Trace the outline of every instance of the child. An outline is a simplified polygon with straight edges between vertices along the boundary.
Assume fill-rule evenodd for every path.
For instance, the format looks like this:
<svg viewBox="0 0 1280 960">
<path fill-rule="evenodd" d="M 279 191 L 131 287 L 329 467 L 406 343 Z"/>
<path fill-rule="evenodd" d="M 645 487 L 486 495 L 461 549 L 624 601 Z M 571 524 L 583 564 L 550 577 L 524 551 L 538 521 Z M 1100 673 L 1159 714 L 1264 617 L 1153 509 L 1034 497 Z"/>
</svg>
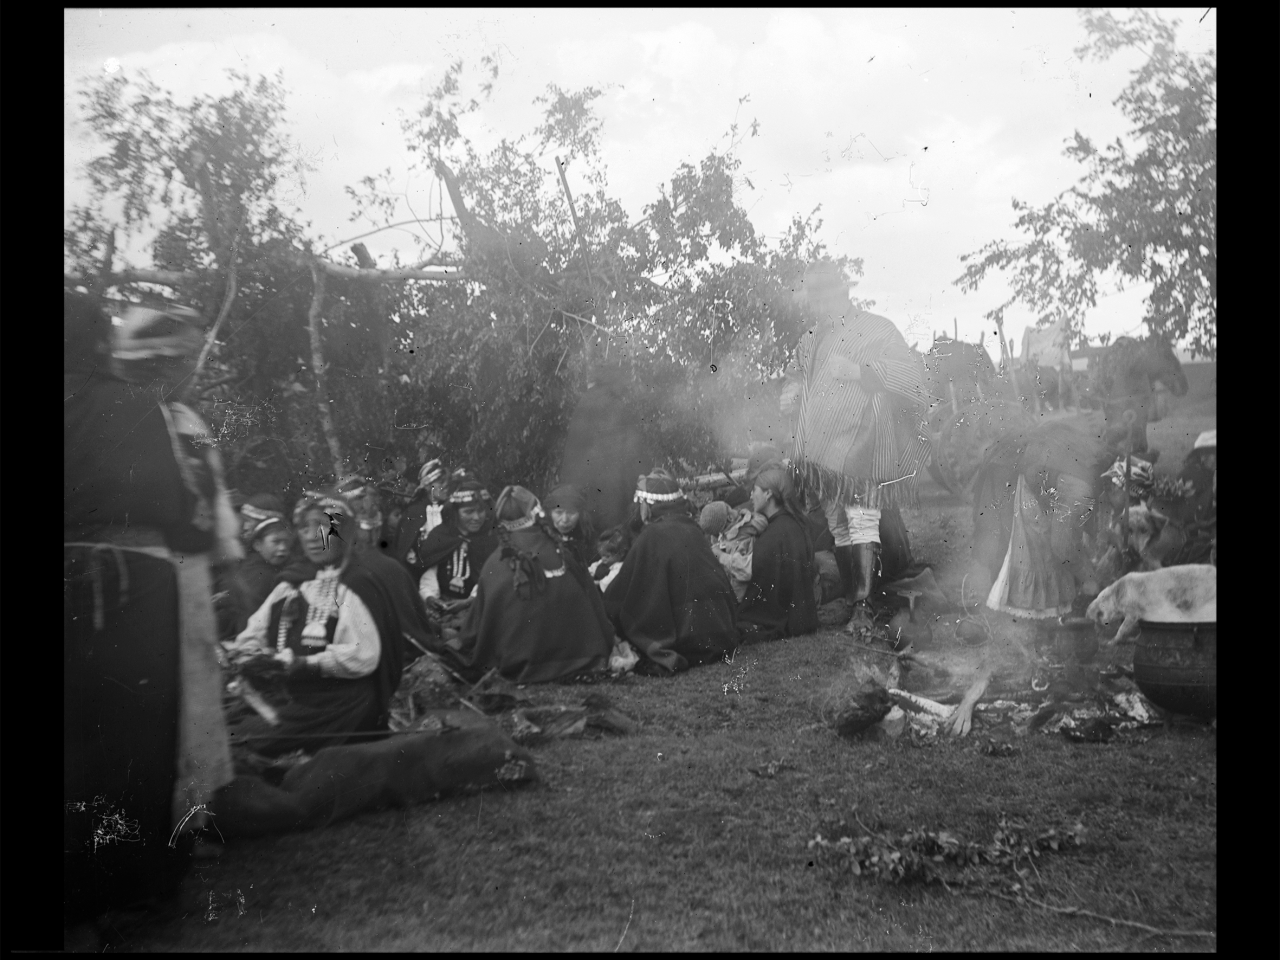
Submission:
<svg viewBox="0 0 1280 960">
<path fill-rule="evenodd" d="M 723 501 L 713 501 L 704 507 L 699 518 L 699 525 L 708 536 L 713 552 L 728 574 L 738 601 L 742 601 L 751 577 L 751 563 L 754 540 L 769 524 L 766 518 L 753 512 L 748 504 L 736 509 Z"/>
<path fill-rule="evenodd" d="M 589 566 L 588 570 L 602 592 L 603 592 L 618 574 L 630 546 L 631 537 L 627 525 L 623 524 L 604 531 L 597 540 L 597 552 L 600 558 Z"/>
</svg>

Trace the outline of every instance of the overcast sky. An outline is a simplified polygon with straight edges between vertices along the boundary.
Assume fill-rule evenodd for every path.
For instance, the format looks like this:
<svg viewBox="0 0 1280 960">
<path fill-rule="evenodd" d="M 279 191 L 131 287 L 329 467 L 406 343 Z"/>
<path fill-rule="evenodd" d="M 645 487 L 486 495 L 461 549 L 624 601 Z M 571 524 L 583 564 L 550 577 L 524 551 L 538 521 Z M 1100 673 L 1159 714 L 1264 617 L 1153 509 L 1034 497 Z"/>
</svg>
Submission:
<svg viewBox="0 0 1280 960">
<path fill-rule="evenodd" d="M 973 10 L 581 10 L 234 10 L 69 10 L 64 12 L 65 204 L 84 200 L 83 164 L 96 150 L 71 96 L 80 78 L 106 70 L 145 71 L 180 98 L 228 89 L 224 69 L 285 75 L 291 127 L 299 152 L 319 167 L 291 192 L 315 232 L 331 242 L 360 233 L 343 187 L 390 166 L 403 181 L 419 215 L 426 216 L 429 179 L 403 180 L 410 164 L 400 129 L 400 114 L 417 109 L 450 62 L 461 58 L 477 77 L 482 54 L 497 53 L 502 73 L 476 136 L 517 136 L 538 121 L 532 99 L 553 82 L 567 89 L 597 86 L 610 191 L 636 216 L 682 161 L 697 162 L 734 122 L 759 121 L 759 135 L 742 144 L 743 171 L 755 187 L 741 197 L 758 231 L 776 238 L 793 216 L 822 204 L 823 235 L 832 251 L 865 259 L 865 276 L 857 291 L 923 348 L 956 319 L 962 339 L 977 340 L 985 325 L 981 315 L 1007 296 L 1003 284 L 990 280 L 977 294 L 962 294 L 952 283 L 963 270 L 958 257 L 997 237 L 1015 239 L 1011 198 L 1042 205 L 1077 180 L 1082 170 L 1061 154 L 1064 140 L 1078 130 L 1100 143 L 1122 135 L 1128 124 L 1113 103 L 1140 57 L 1135 52 L 1100 63 L 1074 58 L 1086 37 L 1076 10 L 1002 10 Z M 1087 320 L 1089 334 L 1140 332 L 1143 289 L 1107 296 Z M 1216 11 L 1199 8 L 1160 11 L 1180 21 L 1179 46 L 1196 53 L 1216 48 Z M 374 255 L 414 249 L 405 237 L 390 233 L 365 240 Z M 1017 309 L 1006 315 L 1006 334 L 1020 341 L 1031 314 Z"/>
</svg>

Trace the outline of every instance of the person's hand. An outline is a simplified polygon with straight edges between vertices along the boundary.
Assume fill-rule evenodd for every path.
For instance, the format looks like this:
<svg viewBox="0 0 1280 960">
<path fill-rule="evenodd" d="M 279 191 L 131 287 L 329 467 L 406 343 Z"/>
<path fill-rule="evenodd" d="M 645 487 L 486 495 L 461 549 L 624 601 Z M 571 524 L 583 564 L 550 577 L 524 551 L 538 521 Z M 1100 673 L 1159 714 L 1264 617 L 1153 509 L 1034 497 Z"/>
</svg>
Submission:
<svg viewBox="0 0 1280 960">
<path fill-rule="evenodd" d="M 245 660 L 239 664 L 238 669 L 240 673 L 251 681 L 268 683 L 284 675 L 287 668 L 281 661 L 274 656 L 268 655 L 258 655 Z"/>
<path fill-rule="evenodd" d="M 285 674 L 289 677 L 294 677 L 303 674 L 308 674 L 319 675 L 319 668 L 315 665 L 306 657 L 295 657 L 288 663 Z"/>
</svg>

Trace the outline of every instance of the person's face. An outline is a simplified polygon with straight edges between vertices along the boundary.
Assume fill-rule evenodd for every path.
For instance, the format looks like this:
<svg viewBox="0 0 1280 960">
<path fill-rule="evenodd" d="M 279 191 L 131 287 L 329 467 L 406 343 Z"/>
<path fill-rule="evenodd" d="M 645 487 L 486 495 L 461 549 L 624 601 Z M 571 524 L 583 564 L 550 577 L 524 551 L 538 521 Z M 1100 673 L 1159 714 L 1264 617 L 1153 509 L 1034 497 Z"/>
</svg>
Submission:
<svg viewBox="0 0 1280 960">
<path fill-rule="evenodd" d="M 757 484 L 753 488 L 751 495 L 751 499 L 753 510 L 758 513 L 762 513 L 769 502 L 771 498 L 771 494 L 767 491 L 763 489 Z"/>
<path fill-rule="evenodd" d="M 446 484 L 443 480 L 434 484 L 430 488 L 430 496 L 433 502 L 438 503 L 444 502 L 447 498 L 447 488 Z"/>
<path fill-rule="evenodd" d="M 1216 450 L 1201 454 L 1201 461 L 1205 469 L 1212 471 L 1216 471 Z"/>
<path fill-rule="evenodd" d="M 580 512 L 572 509 L 557 507 L 551 511 L 552 521 L 558 532 L 566 536 L 574 530 L 580 518 Z"/>
<path fill-rule="evenodd" d="M 288 560 L 292 541 L 292 537 L 287 531 L 277 528 L 269 531 L 254 542 L 253 549 L 269 564 L 277 567 L 282 565 Z"/>
<path fill-rule="evenodd" d="M 346 543 L 338 536 L 331 533 L 331 521 L 329 515 L 318 507 L 307 511 L 297 532 L 305 555 L 314 563 L 321 566 L 331 565 L 340 561 L 347 547 Z"/>
<path fill-rule="evenodd" d="M 458 527 L 465 534 L 472 535 L 478 533 L 483 526 L 487 517 L 488 509 L 485 505 L 472 505 L 461 506 L 458 512 Z"/>
<path fill-rule="evenodd" d="M 398 507 L 390 509 L 388 513 L 388 525 L 390 529 L 395 530 L 400 524 L 403 514 L 402 510 Z"/>
</svg>

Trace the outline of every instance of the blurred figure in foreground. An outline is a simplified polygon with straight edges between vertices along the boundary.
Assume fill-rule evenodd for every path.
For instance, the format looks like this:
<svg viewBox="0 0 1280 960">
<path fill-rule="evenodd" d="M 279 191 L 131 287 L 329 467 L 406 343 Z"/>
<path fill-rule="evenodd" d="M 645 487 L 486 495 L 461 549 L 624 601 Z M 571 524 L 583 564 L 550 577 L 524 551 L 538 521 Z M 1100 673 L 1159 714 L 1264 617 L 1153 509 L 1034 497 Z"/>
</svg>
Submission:
<svg viewBox="0 0 1280 960">
<path fill-rule="evenodd" d="M 846 284 L 837 266 L 823 261 L 808 268 L 796 294 L 814 316 L 815 326 L 801 341 L 798 381 L 783 393 L 784 409 L 798 403 L 795 461 L 806 486 L 818 492 L 834 539 L 835 554 L 852 608 L 851 629 L 870 625 L 871 615 L 866 604 L 883 557 L 885 578 L 899 577 L 911 561 L 907 534 L 897 508 L 915 499 L 916 477 L 928 455 L 928 442 L 923 437 L 924 369 L 890 320 L 853 308 Z"/>
<path fill-rule="evenodd" d="M 215 791 L 233 778 L 221 703 L 222 688 L 211 587 L 211 562 L 232 562 L 242 556 L 238 524 L 222 479 L 221 464 L 207 427 L 192 410 L 170 398 L 189 383 L 203 339 L 198 314 L 185 308 L 129 306 L 115 331 L 95 299 L 70 292 L 64 296 L 64 908 L 67 922 L 87 921 L 109 908 L 152 903 L 174 892 L 189 862 L 191 831 L 205 824 L 205 810 Z"/>
</svg>

